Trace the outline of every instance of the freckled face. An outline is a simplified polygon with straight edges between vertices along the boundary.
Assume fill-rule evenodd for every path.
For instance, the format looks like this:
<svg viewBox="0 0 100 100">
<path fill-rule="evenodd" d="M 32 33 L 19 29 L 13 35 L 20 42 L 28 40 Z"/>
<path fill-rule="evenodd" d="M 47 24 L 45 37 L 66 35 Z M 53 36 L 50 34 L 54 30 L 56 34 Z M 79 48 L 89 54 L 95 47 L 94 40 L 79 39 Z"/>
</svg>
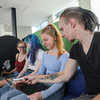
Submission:
<svg viewBox="0 0 100 100">
<path fill-rule="evenodd" d="M 46 47 L 48 50 L 53 48 L 55 45 L 54 41 L 55 41 L 54 37 L 52 37 L 48 34 L 44 34 L 46 33 L 42 34 L 41 33 L 41 38 L 43 42 L 43 45 L 46 46 Z"/>
<path fill-rule="evenodd" d="M 72 32 L 72 27 L 69 21 L 67 25 L 64 21 L 64 18 L 60 18 L 59 24 L 59 28 L 61 31 L 62 37 L 64 37 L 71 42 L 73 42 L 75 40 L 73 30 Z"/>
</svg>

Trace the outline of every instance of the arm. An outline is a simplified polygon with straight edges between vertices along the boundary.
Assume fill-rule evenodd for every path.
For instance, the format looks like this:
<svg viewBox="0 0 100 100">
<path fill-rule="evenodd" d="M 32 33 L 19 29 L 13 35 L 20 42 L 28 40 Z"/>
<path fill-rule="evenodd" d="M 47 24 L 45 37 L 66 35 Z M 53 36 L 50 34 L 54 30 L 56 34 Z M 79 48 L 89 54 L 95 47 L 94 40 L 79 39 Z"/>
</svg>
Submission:
<svg viewBox="0 0 100 100">
<path fill-rule="evenodd" d="M 44 52 L 43 50 L 39 49 L 38 48 L 37 55 L 37 61 L 35 62 L 37 62 L 35 66 L 36 66 L 36 68 L 34 72 L 30 74 L 32 75 L 33 73 L 33 75 L 37 73 L 38 73 L 38 72 L 40 69 L 41 63 L 41 59 Z"/>
<path fill-rule="evenodd" d="M 30 74 L 26 76 L 24 76 L 24 78 L 28 78 L 38 73 L 39 70 L 41 65 L 41 59 L 39 59 L 36 67 L 35 71 Z"/>
<path fill-rule="evenodd" d="M 54 84 L 47 89 L 41 92 L 42 94 L 42 99 L 44 99 L 53 94 L 63 87 L 64 83 L 60 83 L 58 84 Z M 65 54 L 67 55 L 64 55 L 60 58 L 62 59 L 59 59 L 60 64 L 60 68 L 59 72 L 63 71 L 65 67 L 66 62 L 67 63 L 69 56 L 69 54 Z"/>
<path fill-rule="evenodd" d="M 26 78 L 30 77 L 30 75 L 34 75 L 35 74 L 39 71 L 41 63 L 41 58 L 44 51 L 42 50 L 40 50 L 37 55 L 37 61 L 34 62 L 37 62 L 35 66 L 36 66 L 36 68 L 34 72 L 29 75 L 23 77 Z M 26 57 L 26 62 L 24 67 L 22 71 L 21 70 L 21 74 L 20 72 L 18 76 L 17 78 L 18 78 L 24 75 L 24 74 L 28 68 L 29 67 L 29 63 L 27 58 Z"/>
<path fill-rule="evenodd" d="M 75 72 L 78 65 L 77 61 L 73 59 L 70 59 L 69 57 L 67 64 L 66 62 L 65 68 L 62 72 L 58 72 L 50 75 L 38 75 L 33 77 L 32 75 L 29 77 L 27 82 L 30 84 L 33 84 L 37 82 L 44 83 L 55 83 L 66 82 L 64 81 L 68 82 Z"/>
<path fill-rule="evenodd" d="M 38 62 L 36 66 L 35 72 L 31 73 L 34 74 L 39 74 L 41 71 L 41 67 L 39 66 L 43 66 L 43 57 L 44 53 L 43 55 L 44 51 L 40 49 L 39 48 L 37 56 L 38 60 Z M 42 72 L 43 74 L 43 69 L 45 68 L 42 68 Z"/>
<path fill-rule="evenodd" d="M 38 61 L 37 62 L 35 71 L 30 74 L 31 75 L 24 76 L 24 78 L 28 78 L 34 75 L 35 73 L 37 75 L 43 73 L 42 74 L 46 71 L 45 70 L 43 64 L 43 57 L 41 57 L 43 53 L 44 52 L 40 53 L 42 52 L 38 53 L 37 57 L 38 55 Z M 42 68 L 39 66 L 43 66 Z M 41 60 L 41 58 L 42 58 L 42 59 Z M 41 72 L 42 73 L 40 73 L 40 72 Z"/>
<path fill-rule="evenodd" d="M 39 70 L 41 65 L 41 59 L 39 59 L 37 64 L 36 67 L 35 71 L 31 73 L 32 75 L 36 74 Z"/>
<path fill-rule="evenodd" d="M 78 65 L 76 60 L 74 60 L 69 58 L 68 62 L 66 64 L 65 69 L 61 72 L 56 73 L 54 74 L 43 76 L 41 75 L 39 78 L 39 82 L 44 83 L 45 82 L 46 83 L 50 82 L 48 83 L 57 83 L 64 82 L 68 82 L 75 72 Z"/>
<path fill-rule="evenodd" d="M 16 68 L 15 68 L 9 72 L 6 73 L 9 74 L 10 74 L 15 72 L 16 70 Z"/>
<path fill-rule="evenodd" d="M 42 56 L 40 67 L 39 71 L 35 74 L 38 75 L 40 75 L 45 73 L 46 72 L 46 68 L 44 66 L 44 53 Z"/>
</svg>

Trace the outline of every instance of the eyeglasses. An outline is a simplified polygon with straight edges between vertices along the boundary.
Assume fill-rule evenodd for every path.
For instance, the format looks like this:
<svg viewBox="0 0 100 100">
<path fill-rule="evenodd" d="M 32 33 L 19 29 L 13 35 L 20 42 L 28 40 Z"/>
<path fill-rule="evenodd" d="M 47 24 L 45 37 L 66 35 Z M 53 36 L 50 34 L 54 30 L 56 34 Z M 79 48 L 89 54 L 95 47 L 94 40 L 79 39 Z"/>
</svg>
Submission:
<svg viewBox="0 0 100 100">
<path fill-rule="evenodd" d="M 23 49 L 27 47 L 23 46 L 18 46 L 18 48 L 22 48 Z"/>
</svg>

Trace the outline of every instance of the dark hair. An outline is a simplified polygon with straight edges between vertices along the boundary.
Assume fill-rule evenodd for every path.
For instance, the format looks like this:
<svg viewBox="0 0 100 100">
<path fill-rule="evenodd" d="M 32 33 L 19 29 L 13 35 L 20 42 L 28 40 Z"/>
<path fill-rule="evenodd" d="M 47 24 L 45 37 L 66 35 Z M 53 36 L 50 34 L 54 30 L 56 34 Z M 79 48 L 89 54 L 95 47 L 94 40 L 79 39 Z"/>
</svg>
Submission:
<svg viewBox="0 0 100 100">
<path fill-rule="evenodd" d="M 99 30 L 99 26 L 100 26 L 97 16 L 92 12 L 89 10 L 84 9 L 80 7 L 72 7 L 65 9 L 60 16 L 60 18 L 63 17 L 65 21 L 66 24 L 70 18 L 76 18 L 76 19 L 79 23 L 84 25 L 86 31 L 88 28 L 90 31 L 94 31 L 94 30 L 97 26 L 98 31 Z"/>
<path fill-rule="evenodd" d="M 36 58 L 36 52 L 38 49 L 42 49 L 43 51 L 43 48 L 38 37 L 34 34 L 29 34 L 26 38 L 25 40 L 28 40 L 26 42 L 30 43 L 28 41 L 32 42 L 31 43 L 31 47 L 27 56 L 28 59 L 30 55 L 30 62 L 33 66 L 34 65 Z"/>
</svg>

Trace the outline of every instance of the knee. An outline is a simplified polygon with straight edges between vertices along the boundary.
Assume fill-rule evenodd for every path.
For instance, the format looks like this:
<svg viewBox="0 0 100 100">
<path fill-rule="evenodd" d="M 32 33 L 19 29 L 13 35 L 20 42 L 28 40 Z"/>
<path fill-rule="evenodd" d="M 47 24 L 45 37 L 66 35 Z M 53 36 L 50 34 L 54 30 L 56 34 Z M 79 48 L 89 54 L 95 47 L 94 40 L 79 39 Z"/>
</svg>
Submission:
<svg viewBox="0 0 100 100">
<path fill-rule="evenodd" d="M 2 95 L 0 100 L 8 100 L 8 95 L 5 93 L 6 94 Z"/>
<path fill-rule="evenodd" d="M 22 94 L 15 96 L 10 99 L 11 100 L 31 100 L 29 99 L 28 99 L 26 94 Z"/>
</svg>

